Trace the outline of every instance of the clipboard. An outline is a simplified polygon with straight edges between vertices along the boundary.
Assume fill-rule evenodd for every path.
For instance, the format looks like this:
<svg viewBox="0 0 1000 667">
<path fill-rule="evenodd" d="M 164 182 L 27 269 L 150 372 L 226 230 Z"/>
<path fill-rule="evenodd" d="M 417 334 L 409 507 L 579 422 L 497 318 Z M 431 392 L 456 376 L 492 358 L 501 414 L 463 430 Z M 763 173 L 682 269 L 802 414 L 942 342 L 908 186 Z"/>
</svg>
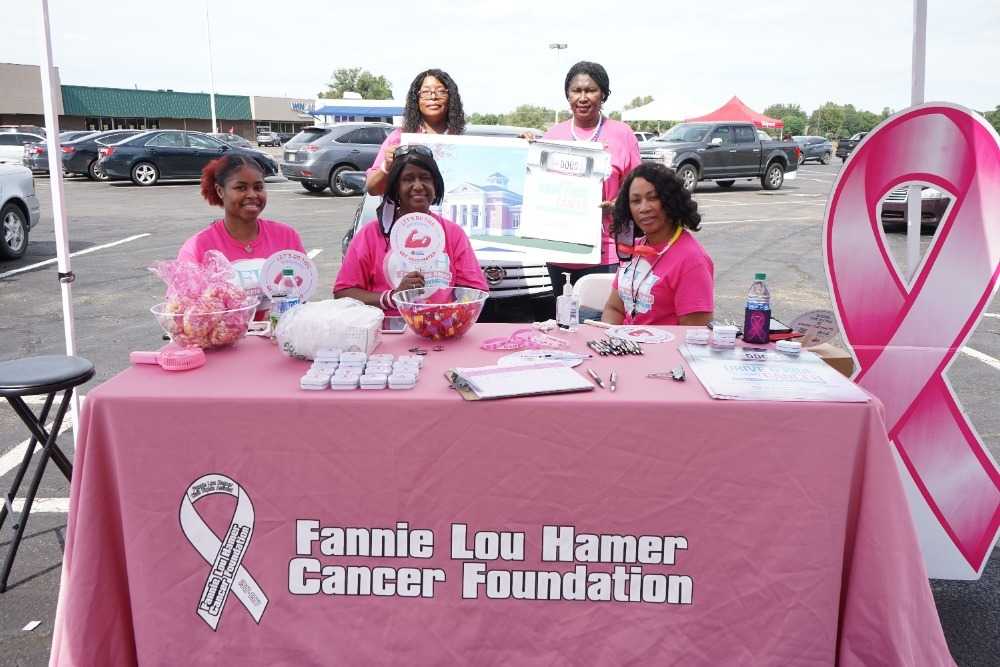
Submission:
<svg viewBox="0 0 1000 667">
<path fill-rule="evenodd" d="M 578 372 L 562 363 L 542 363 L 537 364 L 514 366 L 495 366 L 449 369 L 444 376 L 464 400 L 473 401 L 590 391 L 594 389 L 594 385 Z"/>
</svg>

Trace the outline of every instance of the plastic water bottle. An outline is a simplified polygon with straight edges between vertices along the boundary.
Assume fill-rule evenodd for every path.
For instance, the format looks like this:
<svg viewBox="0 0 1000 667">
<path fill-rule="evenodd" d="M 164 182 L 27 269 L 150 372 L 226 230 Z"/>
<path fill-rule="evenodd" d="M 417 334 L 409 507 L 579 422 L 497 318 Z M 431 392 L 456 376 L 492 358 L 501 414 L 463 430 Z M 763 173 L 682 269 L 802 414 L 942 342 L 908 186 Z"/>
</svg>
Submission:
<svg viewBox="0 0 1000 667">
<path fill-rule="evenodd" d="M 765 282 L 766 278 L 766 273 L 756 273 L 752 284 L 748 292 L 745 311 L 745 318 L 743 330 L 743 339 L 745 343 L 758 344 L 767 344 L 769 340 L 769 330 L 771 315 L 770 294 Z"/>
<path fill-rule="evenodd" d="M 282 271 L 282 276 L 278 284 L 272 292 L 271 300 L 270 319 L 273 333 L 282 315 L 293 307 L 300 303 L 299 290 L 294 278 L 294 269 L 285 267 Z"/>
</svg>

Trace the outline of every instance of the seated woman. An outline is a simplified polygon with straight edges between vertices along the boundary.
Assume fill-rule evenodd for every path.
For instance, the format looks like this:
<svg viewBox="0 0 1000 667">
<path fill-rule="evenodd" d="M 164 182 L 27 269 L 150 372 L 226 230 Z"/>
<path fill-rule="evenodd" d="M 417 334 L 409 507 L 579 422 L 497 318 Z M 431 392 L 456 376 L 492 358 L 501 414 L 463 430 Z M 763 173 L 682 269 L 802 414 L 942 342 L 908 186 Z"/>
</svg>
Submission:
<svg viewBox="0 0 1000 667">
<path fill-rule="evenodd" d="M 457 84 L 446 72 L 438 69 L 429 69 L 418 74 L 411 83 L 406 98 L 402 128 L 395 129 L 384 141 L 371 168 L 367 171 L 366 190 L 371 195 L 381 195 L 385 193 L 388 174 L 392 167 L 394 151 L 401 141 L 401 133 L 462 134 L 466 124 L 464 111 Z"/>
<path fill-rule="evenodd" d="M 431 212 L 430 207 L 441 202 L 444 192 L 443 179 L 431 151 L 427 147 L 416 145 L 398 147 L 386 183 L 386 194 L 378 210 L 379 218 L 363 225 L 351 241 L 333 288 L 335 298 L 351 297 L 369 305 L 379 307 L 392 316 L 398 313 L 390 297 L 396 292 L 425 286 L 425 276 L 419 271 L 408 272 L 394 285 L 387 274 L 387 257 L 390 253 L 390 238 L 397 219 L 409 213 L 419 212 L 432 216 L 442 228 L 444 239 L 444 250 L 434 267 L 435 282 L 489 291 L 468 236 L 457 224 Z"/>
<path fill-rule="evenodd" d="M 705 325 L 712 319 L 714 307 L 714 267 L 711 258 L 690 232 L 699 230 L 701 217 L 693 200 L 673 171 L 659 164 L 643 163 L 631 172 L 624 181 L 614 207 L 614 233 L 621 263 L 601 319 L 612 324 Z"/>
<path fill-rule="evenodd" d="M 229 153 L 204 166 L 201 178 L 201 194 L 210 205 L 223 207 L 225 213 L 224 218 L 215 220 L 212 224 L 187 240 L 180 249 L 177 259 L 200 263 L 205 252 L 212 249 L 220 251 L 234 264 L 242 260 L 264 259 L 281 250 L 305 251 L 298 233 L 291 226 L 259 217 L 268 202 L 263 173 L 256 161 L 243 155 Z"/>
</svg>

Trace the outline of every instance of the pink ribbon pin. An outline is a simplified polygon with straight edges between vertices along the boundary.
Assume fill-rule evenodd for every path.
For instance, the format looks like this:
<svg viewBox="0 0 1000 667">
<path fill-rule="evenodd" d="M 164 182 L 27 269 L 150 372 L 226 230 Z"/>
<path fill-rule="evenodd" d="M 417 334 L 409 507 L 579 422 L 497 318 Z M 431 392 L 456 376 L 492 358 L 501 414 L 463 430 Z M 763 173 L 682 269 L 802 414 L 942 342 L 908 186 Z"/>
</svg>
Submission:
<svg viewBox="0 0 1000 667">
<path fill-rule="evenodd" d="M 884 402 L 889 435 L 915 484 L 952 543 L 975 571 L 980 572 L 1000 527 L 1000 473 L 961 410 L 943 374 L 970 335 L 997 288 L 1000 259 L 1000 144 L 995 133 L 980 119 L 962 108 L 936 104 L 909 109 L 867 136 L 840 174 L 830 201 L 824 234 L 824 249 L 832 292 L 845 337 L 860 364 L 854 380 Z M 912 284 L 908 284 L 889 257 L 876 207 L 886 194 L 903 183 L 915 181 L 934 186 L 954 200 Z"/>
</svg>

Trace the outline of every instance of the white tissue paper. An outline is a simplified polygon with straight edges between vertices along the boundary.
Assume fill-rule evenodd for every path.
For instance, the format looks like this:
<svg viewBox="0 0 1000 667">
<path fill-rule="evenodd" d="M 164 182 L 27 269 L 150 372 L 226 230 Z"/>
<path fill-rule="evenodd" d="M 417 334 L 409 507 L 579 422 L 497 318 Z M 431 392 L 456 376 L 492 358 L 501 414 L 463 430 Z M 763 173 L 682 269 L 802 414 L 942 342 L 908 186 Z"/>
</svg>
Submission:
<svg viewBox="0 0 1000 667">
<path fill-rule="evenodd" d="M 315 359 L 316 353 L 325 348 L 335 348 L 345 351 L 359 351 L 368 354 L 375 350 L 380 342 L 383 317 L 381 309 L 365 305 L 356 299 L 343 298 L 311 302 L 297 306 L 282 315 L 276 327 L 275 334 L 280 349 L 289 356 L 300 359 Z"/>
</svg>

